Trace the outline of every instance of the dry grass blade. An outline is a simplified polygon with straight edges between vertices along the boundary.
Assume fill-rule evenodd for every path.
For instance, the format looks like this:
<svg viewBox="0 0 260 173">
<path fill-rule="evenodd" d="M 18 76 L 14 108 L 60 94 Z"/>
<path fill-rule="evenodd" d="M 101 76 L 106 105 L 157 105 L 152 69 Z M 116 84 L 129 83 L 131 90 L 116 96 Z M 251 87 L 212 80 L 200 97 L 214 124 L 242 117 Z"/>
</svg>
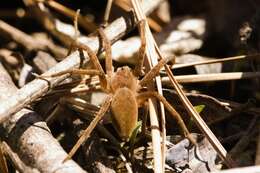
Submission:
<svg viewBox="0 0 260 173">
<path fill-rule="evenodd" d="M 0 122 L 2 122 L 8 118 L 12 114 L 22 109 L 26 105 L 32 102 L 36 99 L 42 96 L 48 92 L 49 88 L 55 86 L 68 77 L 68 75 L 64 75 L 59 77 L 49 79 L 47 83 L 45 80 L 38 79 L 34 80 L 23 87 L 16 92 L 14 92 L 12 96 L 9 97 L 4 101 L 0 103 Z M 104 30 L 110 41 L 113 43 L 120 38 L 131 29 L 134 27 L 135 23 L 130 19 L 133 19 L 133 15 L 129 14 L 128 18 L 121 17 L 115 21 Z M 69 70 L 74 68 L 78 68 L 82 61 L 81 57 L 79 52 L 73 52 L 72 54 L 49 70 L 49 71 L 43 74 L 48 76 L 48 75 L 66 70 Z M 151 12 L 162 0 L 152 0 L 150 1 L 144 1 L 144 11 L 147 13 Z M 92 50 L 97 51 L 99 48 L 99 39 L 96 37 L 89 39 L 88 45 Z M 86 62 L 89 60 L 86 54 L 86 59 L 83 61 Z"/>
<path fill-rule="evenodd" d="M 256 78 L 260 77 L 260 72 L 232 72 L 230 73 L 217 73 L 207 74 L 189 75 L 181 75 L 175 76 L 175 79 L 180 83 L 190 83 L 207 82 L 217 81 L 234 80 L 239 80 L 243 79 Z M 163 77 L 162 80 L 163 84 L 170 85 L 171 81 L 170 81 L 169 77 Z"/>
<path fill-rule="evenodd" d="M 152 130 L 153 155 L 154 161 L 154 172 L 163 172 L 164 168 L 165 158 L 165 141 L 166 137 L 165 122 L 165 114 L 164 107 L 162 103 L 160 103 L 161 113 L 162 117 L 161 120 L 162 126 L 161 124 L 162 130 L 162 147 L 161 144 L 161 139 L 160 132 L 156 128 Z M 156 52 L 152 41 L 153 37 L 149 28 L 146 17 L 143 12 L 141 8 L 140 2 L 136 0 L 131 0 L 132 5 L 136 14 L 138 21 L 146 20 L 145 21 L 145 26 L 144 24 L 145 29 L 146 49 L 146 55 L 148 59 L 149 64 L 146 66 L 148 66 L 148 70 L 150 69 L 158 63 Z M 154 106 L 154 100 L 153 103 L 149 100 L 149 104 L 150 118 L 151 126 L 158 127 L 159 127 L 158 119 L 156 114 L 156 110 Z M 162 95 L 162 86 L 161 81 L 159 77 L 155 77 L 158 93 Z"/>
</svg>

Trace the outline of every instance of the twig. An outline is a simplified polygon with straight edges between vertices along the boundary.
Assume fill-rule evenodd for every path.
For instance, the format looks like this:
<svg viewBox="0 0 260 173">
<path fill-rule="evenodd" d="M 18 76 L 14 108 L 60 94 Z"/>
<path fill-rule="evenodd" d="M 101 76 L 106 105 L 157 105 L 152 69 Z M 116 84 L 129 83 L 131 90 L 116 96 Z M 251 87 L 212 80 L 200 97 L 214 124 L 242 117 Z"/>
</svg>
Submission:
<svg viewBox="0 0 260 173">
<path fill-rule="evenodd" d="M 175 76 L 175 79 L 180 83 L 189 83 L 206 82 L 217 81 L 234 80 L 238 80 L 242 79 L 255 78 L 260 77 L 260 72 L 232 72 L 230 73 L 217 73 L 207 74 L 189 75 L 183 75 Z M 163 84 L 170 85 L 170 81 L 168 77 L 163 77 L 162 80 Z"/>
<path fill-rule="evenodd" d="M 187 67 L 191 66 L 200 65 L 210 64 L 217 63 L 227 62 L 231 61 L 244 60 L 254 59 L 259 58 L 260 54 L 255 54 L 253 55 L 243 55 L 231 57 L 218 59 L 208 60 L 201 61 L 197 62 L 194 62 L 182 64 L 174 64 L 172 68 L 175 69 Z M 196 56 L 198 56 L 197 54 Z"/>
<path fill-rule="evenodd" d="M 27 109 L 23 109 L 16 113 L 4 123 L 0 125 L 1 133 L 0 134 L 12 149 L 15 153 L 16 152 L 26 165 L 39 170 L 39 172 L 46 173 L 50 173 L 57 172 L 61 173 L 74 172 L 85 173 L 75 162 L 71 160 L 65 163 L 62 163 L 63 159 L 68 155 L 62 148 L 56 140 L 51 134 L 45 122 L 42 121 L 39 115 L 32 111 Z M 0 93 L 2 93 L 0 96 L 0 101 L 4 100 L 17 90 L 10 77 L 1 64 L 0 65 Z"/>
<path fill-rule="evenodd" d="M 1 20 L 0 21 L 0 28 L 1 34 L 6 37 L 6 36 L 10 38 L 24 47 L 27 51 L 38 50 L 49 50 L 57 57 L 62 58 L 66 56 L 65 50 L 55 45 L 51 42 L 41 42 L 27 34 L 12 26 Z"/>
<path fill-rule="evenodd" d="M 65 75 L 59 77 L 51 78 L 47 81 L 40 79 L 34 80 L 23 87 L 14 93 L 4 101 L 0 103 L 0 122 L 2 122 L 8 118 L 12 114 L 22 109 L 26 105 L 30 103 L 47 93 L 50 88 L 57 85 L 62 81 L 67 78 L 69 74 Z M 130 30 L 135 26 L 135 23 L 132 19 L 134 14 L 130 13 L 127 18 L 121 17 L 115 21 L 104 30 L 105 34 L 107 35 L 109 40 L 113 43 L 122 37 Z M 46 76 L 50 76 L 51 74 L 75 68 L 78 68 L 82 61 L 82 59 L 78 52 L 73 52 L 72 54 L 49 70 L 49 71 L 43 74 Z M 142 9 L 147 13 L 151 12 L 162 0 L 151 0 L 149 1 L 144 1 L 143 4 L 144 8 Z M 88 45 L 93 51 L 97 52 L 99 49 L 99 40 L 96 36 L 92 38 L 89 38 Z M 87 54 L 84 62 L 86 62 L 89 60 Z"/>
</svg>

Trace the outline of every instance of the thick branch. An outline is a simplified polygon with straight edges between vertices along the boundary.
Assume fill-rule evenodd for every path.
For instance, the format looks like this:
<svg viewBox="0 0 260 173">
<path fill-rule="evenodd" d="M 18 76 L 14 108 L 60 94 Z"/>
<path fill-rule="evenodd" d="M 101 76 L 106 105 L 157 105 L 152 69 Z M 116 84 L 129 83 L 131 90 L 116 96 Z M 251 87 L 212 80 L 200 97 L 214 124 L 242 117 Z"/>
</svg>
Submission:
<svg viewBox="0 0 260 173">
<path fill-rule="evenodd" d="M 71 160 L 67 162 L 62 163 L 67 154 L 53 136 L 52 136 L 50 131 L 45 122 L 41 120 L 41 117 L 34 112 L 27 109 L 23 109 L 16 113 L 10 118 L 0 126 L 1 135 L 4 139 L 10 146 L 19 156 L 22 161 L 29 167 L 36 169 L 43 173 L 54 173 L 52 172 L 67 173 L 72 172 L 83 173 L 85 172 L 75 162 Z M 13 93 L 17 90 L 10 77 L 1 64 L 0 65 L 0 100 L 2 101 L 9 97 Z"/>
<path fill-rule="evenodd" d="M 16 92 L 14 92 L 12 96 L 8 97 L 5 101 L 1 102 L 0 107 L 0 122 L 2 122 L 8 118 L 12 114 L 22 109 L 26 105 L 43 95 L 46 94 L 50 87 L 56 86 L 60 82 L 69 76 L 64 74 L 63 76 L 52 78 L 47 82 L 44 80 L 38 79 L 34 80 L 23 87 Z M 131 12 L 127 17 L 121 17 L 113 22 L 113 23 L 104 30 L 106 35 L 107 35 L 109 40 L 113 43 L 125 35 L 129 30 L 133 28 L 136 24 L 133 19 L 134 17 Z M 81 62 L 81 59 L 78 52 L 74 52 L 61 62 L 49 70 L 49 71 L 43 74 L 47 76 L 51 74 L 75 68 L 78 68 Z M 143 8 L 146 13 L 151 12 L 151 10 L 155 8 L 162 0 L 147 0 L 143 2 Z M 89 41 L 86 43 L 92 50 L 97 52 L 99 49 L 99 40 L 97 37 L 89 38 Z M 86 56 L 85 62 L 90 59 Z"/>
</svg>

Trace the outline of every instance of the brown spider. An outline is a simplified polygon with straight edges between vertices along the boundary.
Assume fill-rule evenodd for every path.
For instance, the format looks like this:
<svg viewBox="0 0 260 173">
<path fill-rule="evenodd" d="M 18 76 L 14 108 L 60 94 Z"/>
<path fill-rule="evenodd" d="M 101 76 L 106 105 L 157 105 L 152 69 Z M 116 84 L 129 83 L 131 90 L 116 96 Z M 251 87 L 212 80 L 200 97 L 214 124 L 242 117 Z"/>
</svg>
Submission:
<svg viewBox="0 0 260 173">
<path fill-rule="evenodd" d="M 185 137 L 189 137 L 189 132 L 184 123 L 181 117 L 167 101 L 164 97 L 155 92 L 149 91 L 141 92 L 141 89 L 151 82 L 155 76 L 157 76 L 160 70 L 171 58 L 160 60 L 158 64 L 151 69 L 140 81 L 138 77 L 142 72 L 143 61 L 145 53 L 145 47 L 146 45 L 144 35 L 144 21 L 142 21 L 138 24 L 142 43 L 139 52 L 139 57 L 138 62 L 134 70 L 132 70 L 127 66 L 120 67 L 114 72 L 113 70 L 111 52 L 111 45 L 102 28 L 99 29 L 98 32 L 101 38 L 106 54 L 105 64 L 106 74 L 102 68 L 101 65 L 95 53 L 90 48 L 85 45 L 80 44 L 76 44 L 77 48 L 87 51 L 91 61 L 96 69 L 77 69 L 66 71 L 52 75 L 52 77 L 67 73 L 91 75 L 98 75 L 101 87 L 102 90 L 108 94 L 108 96 L 90 124 L 84 131 L 79 139 L 69 153 L 65 161 L 72 157 L 83 142 L 88 138 L 90 134 L 109 108 L 111 108 L 113 124 L 116 130 L 123 141 L 127 141 L 131 135 L 136 126 L 138 118 L 138 107 L 142 105 L 148 98 L 156 98 L 165 105 L 166 108 L 177 121 L 183 131 Z"/>
</svg>

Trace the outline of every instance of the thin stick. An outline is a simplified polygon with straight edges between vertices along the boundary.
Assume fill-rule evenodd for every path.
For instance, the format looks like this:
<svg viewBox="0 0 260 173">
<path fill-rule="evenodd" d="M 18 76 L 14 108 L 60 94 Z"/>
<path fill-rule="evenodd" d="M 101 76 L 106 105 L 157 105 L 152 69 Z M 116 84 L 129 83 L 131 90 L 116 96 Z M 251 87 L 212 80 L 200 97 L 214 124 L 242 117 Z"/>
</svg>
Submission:
<svg viewBox="0 0 260 173">
<path fill-rule="evenodd" d="M 104 17 L 104 25 L 106 26 L 108 23 L 110 13 L 113 1 L 114 0 L 107 0 L 107 4 Z"/>
<path fill-rule="evenodd" d="M 23 87 L 16 92 L 14 92 L 12 96 L 9 97 L 0 103 L 0 123 L 7 119 L 10 115 L 22 109 L 26 105 L 30 103 L 47 93 L 51 85 L 52 87 L 58 85 L 62 81 L 70 75 L 65 75 L 55 78 L 51 78 L 47 82 L 43 80 L 39 79 L 34 80 Z M 121 17 L 113 22 L 110 26 L 107 27 L 104 31 L 108 37 L 112 44 L 119 39 L 131 29 L 133 28 L 136 23 L 131 23 L 129 20 L 133 19 L 133 15 L 130 13 L 128 18 Z M 43 75 L 48 75 L 66 70 L 72 69 L 74 68 L 78 68 L 82 61 L 80 57 L 79 52 L 74 52 L 65 59 L 56 65 Z M 162 0 L 148 0 L 143 2 L 144 7 L 144 11 L 147 13 L 152 11 Z M 92 40 L 88 42 L 88 46 L 95 52 L 99 49 L 99 39 L 96 37 L 89 39 Z M 88 62 L 89 60 L 87 54 L 84 62 Z"/>
<path fill-rule="evenodd" d="M 207 82 L 218 81 L 235 80 L 248 79 L 252 78 L 256 78 L 260 77 L 260 72 L 232 72 L 230 73 L 216 73 L 208 74 L 190 75 L 183 75 L 175 76 L 175 79 L 180 83 L 190 83 Z M 167 77 L 163 77 L 162 80 L 163 84 L 169 85 L 170 83 L 170 79 Z"/>
<path fill-rule="evenodd" d="M 260 54 L 256 54 L 252 55 L 243 55 L 231 57 L 218 59 L 211 60 L 207 60 L 196 62 L 187 63 L 183 64 L 174 64 L 172 68 L 175 69 L 187 67 L 191 66 L 200 65 L 210 64 L 217 63 L 233 61 L 242 60 L 254 59 L 259 58 Z"/>
</svg>

